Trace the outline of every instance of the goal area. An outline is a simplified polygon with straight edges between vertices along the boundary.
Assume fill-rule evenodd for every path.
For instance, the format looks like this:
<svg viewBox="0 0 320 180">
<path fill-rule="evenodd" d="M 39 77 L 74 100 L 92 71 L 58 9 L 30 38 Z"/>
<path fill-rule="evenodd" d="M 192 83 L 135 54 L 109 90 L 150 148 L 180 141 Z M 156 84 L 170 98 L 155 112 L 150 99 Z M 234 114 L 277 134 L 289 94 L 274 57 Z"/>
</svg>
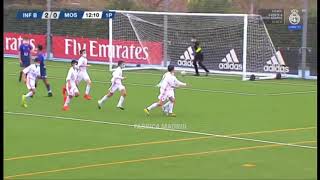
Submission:
<svg viewBox="0 0 320 180">
<path fill-rule="evenodd" d="M 160 12 L 126 11 L 120 11 L 116 10 L 115 18 L 109 20 L 109 48 L 109 62 L 109 69 L 113 70 L 117 61 L 122 60 L 126 62 L 127 68 L 124 70 L 149 69 L 157 69 L 161 70 L 166 69 L 167 65 L 172 64 L 176 66 L 178 70 L 193 71 L 194 47 L 194 43 L 191 39 L 196 39 L 200 43 L 204 56 L 203 64 L 209 69 L 210 73 L 241 75 L 243 80 L 256 79 L 273 79 L 280 75 L 283 77 L 298 77 L 297 75 L 289 73 L 289 69 L 286 65 L 280 51 L 276 50 L 261 16 L 252 14 L 229 14 L 207 13 L 182 13 Z"/>
</svg>

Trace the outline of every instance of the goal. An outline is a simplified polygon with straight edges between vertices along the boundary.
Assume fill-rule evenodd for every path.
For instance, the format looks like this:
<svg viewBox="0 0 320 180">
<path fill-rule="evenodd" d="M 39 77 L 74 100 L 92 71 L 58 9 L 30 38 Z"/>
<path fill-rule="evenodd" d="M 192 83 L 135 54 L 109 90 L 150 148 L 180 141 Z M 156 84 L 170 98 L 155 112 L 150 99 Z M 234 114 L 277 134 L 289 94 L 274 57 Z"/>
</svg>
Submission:
<svg viewBox="0 0 320 180">
<path fill-rule="evenodd" d="M 269 35 L 266 27 L 260 15 L 238 14 L 196 13 L 145 12 L 141 11 L 116 11 L 115 19 L 109 19 L 109 47 L 112 47 L 109 52 L 110 70 L 113 70 L 117 61 L 121 60 L 125 61 L 127 66 L 126 70 L 135 69 L 165 69 L 169 63 L 176 66 L 178 70 L 193 71 L 193 64 L 194 52 L 192 39 L 199 41 L 204 53 L 204 63 L 211 73 L 228 74 L 241 75 L 243 80 L 254 79 L 274 79 L 279 73 L 283 77 L 287 76 L 289 72 L 289 67 L 287 67 L 282 57 L 280 52 L 276 50 Z"/>
</svg>

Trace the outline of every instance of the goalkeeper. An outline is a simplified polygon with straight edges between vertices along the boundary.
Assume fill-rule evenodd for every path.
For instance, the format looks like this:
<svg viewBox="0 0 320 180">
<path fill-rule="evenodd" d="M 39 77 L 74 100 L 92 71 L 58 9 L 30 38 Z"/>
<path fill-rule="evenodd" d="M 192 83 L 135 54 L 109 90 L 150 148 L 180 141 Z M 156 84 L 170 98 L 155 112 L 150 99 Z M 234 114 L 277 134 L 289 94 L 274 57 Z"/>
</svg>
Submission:
<svg viewBox="0 0 320 180">
<path fill-rule="evenodd" d="M 209 72 L 209 70 L 204 66 L 202 62 L 204 58 L 203 57 L 202 47 L 201 49 L 200 44 L 198 41 L 196 41 L 194 47 L 195 54 L 194 57 L 193 63 L 195 70 L 196 73 L 195 76 L 199 76 L 198 68 L 197 64 L 206 71 L 206 76 L 208 76 Z"/>
</svg>

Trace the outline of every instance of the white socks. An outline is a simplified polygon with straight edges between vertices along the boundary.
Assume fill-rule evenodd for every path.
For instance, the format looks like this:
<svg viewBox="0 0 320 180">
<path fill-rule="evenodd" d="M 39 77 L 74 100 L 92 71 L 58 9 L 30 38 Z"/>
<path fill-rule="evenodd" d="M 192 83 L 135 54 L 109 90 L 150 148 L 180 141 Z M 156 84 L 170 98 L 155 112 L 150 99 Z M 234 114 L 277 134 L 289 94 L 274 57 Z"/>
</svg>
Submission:
<svg viewBox="0 0 320 180">
<path fill-rule="evenodd" d="M 86 95 L 89 95 L 90 89 L 91 86 L 87 84 L 85 92 Z"/>
<path fill-rule="evenodd" d="M 124 96 L 120 96 L 120 98 L 118 102 L 117 107 L 123 107 L 123 105 L 125 98 Z M 102 97 L 98 102 L 101 106 L 109 97 L 106 95 Z"/>
<path fill-rule="evenodd" d="M 148 107 L 147 108 L 149 111 L 157 107 L 158 105 L 158 103 L 154 103 Z"/>
<path fill-rule="evenodd" d="M 124 96 L 120 96 L 120 97 L 117 107 L 123 107 L 123 103 L 125 98 Z"/>
<path fill-rule="evenodd" d="M 108 98 L 108 96 L 106 95 L 102 97 L 103 98 L 99 100 L 100 105 L 101 104 L 105 102 Z"/>
<path fill-rule="evenodd" d="M 33 93 L 34 92 L 30 91 L 25 95 L 28 100 L 33 94 Z"/>
<path fill-rule="evenodd" d="M 70 101 L 70 97 L 68 95 L 65 101 L 64 106 L 68 106 L 68 105 Z"/>
<path fill-rule="evenodd" d="M 164 112 L 168 112 L 168 108 L 169 108 L 170 101 L 166 102 L 162 107 L 162 109 Z"/>
<path fill-rule="evenodd" d="M 172 113 L 173 111 L 174 103 L 170 101 L 167 102 L 163 105 L 162 110 L 167 113 Z M 158 105 L 158 103 L 154 103 L 148 107 L 147 108 L 149 111 L 157 107 Z"/>
<path fill-rule="evenodd" d="M 169 106 L 169 113 L 173 113 L 173 111 L 174 103 L 172 102 L 170 102 L 168 106 Z"/>
<path fill-rule="evenodd" d="M 29 97 L 30 97 L 34 94 L 32 93 L 34 92 L 30 91 L 24 96 Z"/>
</svg>

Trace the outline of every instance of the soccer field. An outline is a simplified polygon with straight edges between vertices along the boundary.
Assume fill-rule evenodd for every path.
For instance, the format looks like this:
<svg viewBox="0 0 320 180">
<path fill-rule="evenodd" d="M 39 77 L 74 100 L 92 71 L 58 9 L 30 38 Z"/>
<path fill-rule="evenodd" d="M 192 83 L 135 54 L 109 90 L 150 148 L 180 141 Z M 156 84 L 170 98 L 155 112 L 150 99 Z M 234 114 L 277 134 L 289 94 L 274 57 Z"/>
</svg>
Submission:
<svg viewBox="0 0 320 180">
<path fill-rule="evenodd" d="M 21 95 L 27 92 L 26 86 L 18 81 L 19 64 L 17 59 L 5 58 L 4 62 L 4 179 L 11 179 L 115 179 L 285 179 L 317 179 L 316 165 L 317 151 L 316 124 L 317 109 L 316 98 L 317 94 L 316 81 L 287 79 L 283 80 L 241 81 L 239 77 L 214 75 L 207 77 L 181 76 L 178 72 L 177 79 L 192 85 L 188 87 L 176 90 L 176 104 L 174 111 L 178 117 L 167 117 L 158 109 L 151 111 L 150 117 L 144 114 L 143 109 L 157 99 L 159 88 L 155 87 L 164 72 L 148 70 L 123 72 L 127 79 L 124 81 L 128 94 L 124 105 L 126 109 L 122 111 L 116 108 L 119 97 L 118 92 L 106 102 L 101 111 L 97 107 L 97 100 L 101 98 L 109 88 L 111 75 L 106 65 L 92 65 L 88 71 L 93 82 L 91 90 L 92 100 L 88 101 L 83 98 L 85 83 L 80 86 L 80 96 L 71 100 L 70 111 L 62 111 L 63 99 L 61 91 L 70 63 L 54 62 L 48 61 L 47 66 L 48 78 L 53 90 L 53 97 L 47 97 L 46 89 L 43 82 L 39 81 L 36 95 L 28 103 L 28 108 L 21 107 Z"/>
</svg>

